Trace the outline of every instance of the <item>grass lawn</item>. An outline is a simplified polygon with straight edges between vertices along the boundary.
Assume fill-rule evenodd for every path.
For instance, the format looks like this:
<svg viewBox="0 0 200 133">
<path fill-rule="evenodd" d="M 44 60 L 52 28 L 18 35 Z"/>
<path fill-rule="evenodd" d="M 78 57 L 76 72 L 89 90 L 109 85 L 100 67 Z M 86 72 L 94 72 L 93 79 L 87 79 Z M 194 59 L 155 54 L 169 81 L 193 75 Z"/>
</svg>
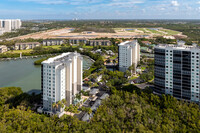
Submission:
<svg viewBox="0 0 200 133">
<path fill-rule="evenodd" d="M 116 59 L 118 57 L 117 54 L 114 56 L 110 57 L 111 60 Z"/>
<path fill-rule="evenodd" d="M 160 32 L 155 30 L 147 29 L 146 30 L 148 31 L 155 34 L 163 35 L 164 34 Z"/>
<path fill-rule="evenodd" d="M 83 46 L 83 48 L 92 49 L 94 47 L 92 46 Z"/>
<path fill-rule="evenodd" d="M 146 68 L 147 67 L 141 67 L 141 69 L 143 72 Z"/>
<path fill-rule="evenodd" d="M 176 35 L 182 33 L 180 32 L 171 30 L 165 29 L 160 30 L 163 31 L 167 33 L 169 35 Z"/>
<path fill-rule="evenodd" d="M 6 52 L 7 53 L 14 53 L 12 54 L 18 53 L 22 53 L 20 52 L 25 53 L 29 53 L 34 50 L 30 49 L 26 49 L 28 50 L 14 50 Z"/>
<path fill-rule="evenodd" d="M 133 76 L 129 79 L 131 80 L 136 79 L 140 76 Z"/>
<path fill-rule="evenodd" d="M 62 47 L 59 45 L 55 45 L 51 46 L 42 46 L 45 48 L 51 48 L 56 49 L 60 49 Z"/>
</svg>

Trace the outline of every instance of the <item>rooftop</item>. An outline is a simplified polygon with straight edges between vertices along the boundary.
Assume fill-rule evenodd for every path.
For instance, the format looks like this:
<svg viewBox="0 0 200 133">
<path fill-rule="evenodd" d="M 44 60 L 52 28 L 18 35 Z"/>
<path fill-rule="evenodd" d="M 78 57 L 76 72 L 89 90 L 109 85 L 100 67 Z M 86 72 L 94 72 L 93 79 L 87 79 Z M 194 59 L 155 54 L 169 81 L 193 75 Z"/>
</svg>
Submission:
<svg viewBox="0 0 200 133">
<path fill-rule="evenodd" d="M 53 63 L 53 62 L 61 60 L 69 56 L 70 55 L 78 54 L 75 52 L 76 53 L 67 52 L 69 53 L 64 53 L 55 57 L 51 58 L 49 58 L 49 59 L 42 62 L 42 64 L 47 63 Z M 78 55 L 80 55 L 79 53 Z"/>
<path fill-rule="evenodd" d="M 2 45 L 0 45 L 0 48 L 6 48 L 8 46 Z"/>
<path fill-rule="evenodd" d="M 15 43 L 15 45 L 19 45 L 26 44 L 41 44 L 38 42 L 27 42 L 25 43 Z"/>
<path fill-rule="evenodd" d="M 104 42 L 112 42 L 109 40 L 89 40 L 91 41 Z"/>
<path fill-rule="evenodd" d="M 135 41 L 126 41 L 119 44 L 119 46 L 130 45 L 135 45 L 137 42 L 137 40 L 133 40 Z"/>
<path fill-rule="evenodd" d="M 92 89 L 89 94 L 92 95 L 94 95 L 98 93 L 99 91 L 99 89 L 97 88 L 93 89 Z"/>
<path fill-rule="evenodd" d="M 104 93 L 100 98 L 102 100 L 107 98 L 108 96 L 109 98 L 109 94 L 108 93 Z"/>
<path fill-rule="evenodd" d="M 182 50 L 187 50 L 196 49 L 200 49 L 200 47 L 196 46 L 180 45 L 176 44 L 160 44 L 154 47 L 157 48 L 170 48 Z"/>
</svg>

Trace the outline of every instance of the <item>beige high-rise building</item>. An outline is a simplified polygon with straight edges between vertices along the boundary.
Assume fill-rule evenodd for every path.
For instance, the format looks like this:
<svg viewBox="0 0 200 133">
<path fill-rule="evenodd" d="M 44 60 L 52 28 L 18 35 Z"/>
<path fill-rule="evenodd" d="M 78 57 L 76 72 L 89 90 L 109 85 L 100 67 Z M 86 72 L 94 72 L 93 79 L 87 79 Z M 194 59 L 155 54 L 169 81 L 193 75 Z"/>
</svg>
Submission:
<svg viewBox="0 0 200 133">
<path fill-rule="evenodd" d="M 49 59 L 43 62 L 42 63 L 42 84 L 43 104 L 43 110 L 46 111 L 51 112 L 53 109 L 52 104 L 62 100 L 62 98 L 66 100 L 68 105 L 73 104 L 74 102 L 75 97 L 78 92 L 82 90 L 82 77 L 83 59 L 81 55 L 75 52 L 73 53 L 68 52 L 70 53 L 63 53 L 63 54 Z"/>
<path fill-rule="evenodd" d="M 125 72 L 127 70 L 128 70 L 129 67 L 134 64 L 136 68 L 140 60 L 140 46 L 137 40 L 133 40 L 135 41 L 127 41 L 120 44 L 119 45 L 119 69 L 120 71 Z"/>
</svg>

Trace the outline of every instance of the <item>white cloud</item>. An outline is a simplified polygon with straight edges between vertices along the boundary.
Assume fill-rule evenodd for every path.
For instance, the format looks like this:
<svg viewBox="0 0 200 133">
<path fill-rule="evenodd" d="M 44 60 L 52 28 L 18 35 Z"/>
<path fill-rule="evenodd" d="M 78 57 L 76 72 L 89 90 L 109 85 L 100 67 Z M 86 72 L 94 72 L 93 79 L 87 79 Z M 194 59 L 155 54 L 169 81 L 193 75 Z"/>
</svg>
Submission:
<svg viewBox="0 0 200 133">
<path fill-rule="evenodd" d="M 129 7 L 135 5 L 135 4 L 144 3 L 145 0 L 125 0 L 127 1 L 121 0 L 109 0 L 109 1 L 105 3 L 105 0 L 17 0 L 15 1 L 28 2 L 33 2 L 41 4 L 63 4 L 78 5 L 89 4 L 87 3 L 94 4 L 98 4 L 108 6 L 112 6 L 125 7 Z"/>
<path fill-rule="evenodd" d="M 62 4 L 69 3 L 65 0 L 19 0 L 17 1 L 26 2 L 33 2 L 41 4 Z"/>
<path fill-rule="evenodd" d="M 197 4 L 200 4 L 200 1 L 198 1 Z"/>
<path fill-rule="evenodd" d="M 179 5 L 178 1 L 171 1 L 171 5 L 174 6 L 178 7 Z"/>
<path fill-rule="evenodd" d="M 104 0 L 18 0 L 16 1 L 27 2 L 33 2 L 41 4 L 65 4 L 78 5 L 88 3 L 97 3 L 102 1 Z"/>
</svg>

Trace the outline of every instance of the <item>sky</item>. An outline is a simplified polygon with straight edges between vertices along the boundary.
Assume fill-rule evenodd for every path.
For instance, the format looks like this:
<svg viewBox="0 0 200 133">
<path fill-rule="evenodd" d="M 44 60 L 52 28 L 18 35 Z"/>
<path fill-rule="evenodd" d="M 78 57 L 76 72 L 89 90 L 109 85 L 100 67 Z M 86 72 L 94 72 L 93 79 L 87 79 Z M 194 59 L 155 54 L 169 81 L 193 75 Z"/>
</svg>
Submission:
<svg viewBox="0 0 200 133">
<path fill-rule="evenodd" d="M 5 19 L 13 19 L 18 18 L 23 20 L 46 19 L 75 19 L 73 18 L 82 19 L 200 19 L 200 0 L 0 0 L 0 18 Z"/>
</svg>

